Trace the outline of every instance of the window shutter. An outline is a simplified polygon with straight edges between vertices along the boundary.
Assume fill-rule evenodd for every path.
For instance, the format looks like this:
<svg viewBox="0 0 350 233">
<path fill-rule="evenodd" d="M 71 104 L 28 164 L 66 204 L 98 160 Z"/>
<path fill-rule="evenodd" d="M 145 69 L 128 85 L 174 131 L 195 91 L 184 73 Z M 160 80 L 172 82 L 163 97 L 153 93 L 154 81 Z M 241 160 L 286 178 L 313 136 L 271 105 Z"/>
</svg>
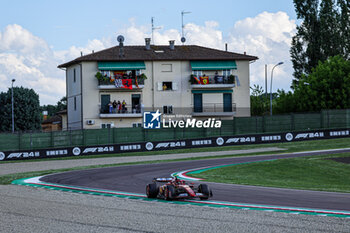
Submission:
<svg viewBox="0 0 350 233">
<path fill-rule="evenodd" d="M 178 90 L 178 86 L 176 82 L 173 82 L 172 85 L 172 89 L 174 90 Z"/>
<path fill-rule="evenodd" d="M 158 91 L 162 91 L 163 87 L 162 89 L 162 84 L 163 83 L 159 82 L 157 84 L 157 89 Z"/>
</svg>

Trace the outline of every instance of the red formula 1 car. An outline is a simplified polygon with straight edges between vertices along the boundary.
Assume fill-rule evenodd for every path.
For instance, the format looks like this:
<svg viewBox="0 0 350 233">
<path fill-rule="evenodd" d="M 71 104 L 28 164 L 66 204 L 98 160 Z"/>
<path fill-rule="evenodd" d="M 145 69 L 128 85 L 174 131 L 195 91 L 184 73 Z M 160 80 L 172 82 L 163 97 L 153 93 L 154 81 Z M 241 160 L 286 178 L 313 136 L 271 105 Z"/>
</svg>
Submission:
<svg viewBox="0 0 350 233">
<path fill-rule="evenodd" d="M 193 183 L 188 184 L 183 180 L 181 180 L 176 177 L 174 178 L 154 178 L 153 183 L 151 183 L 146 186 L 146 193 L 148 198 L 161 198 L 167 200 L 183 199 L 187 199 L 200 198 L 201 200 L 205 200 L 212 196 L 212 192 L 209 188 L 207 184 L 201 184 L 195 187 Z"/>
</svg>

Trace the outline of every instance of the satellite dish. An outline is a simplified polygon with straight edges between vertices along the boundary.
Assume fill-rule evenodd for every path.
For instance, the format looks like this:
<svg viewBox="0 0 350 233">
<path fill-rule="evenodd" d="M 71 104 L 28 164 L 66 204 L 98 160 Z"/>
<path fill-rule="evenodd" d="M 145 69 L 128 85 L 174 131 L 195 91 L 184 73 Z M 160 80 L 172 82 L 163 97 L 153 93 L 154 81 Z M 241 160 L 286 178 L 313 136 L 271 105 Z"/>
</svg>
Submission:
<svg viewBox="0 0 350 233">
<path fill-rule="evenodd" d="M 124 41 L 124 37 L 121 35 L 120 34 L 117 38 L 117 40 L 119 43 L 123 43 Z"/>
<path fill-rule="evenodd" d="M 183 43 L 186 41 L 185 37 L 182 37 L 181 40 L 182 44 Z"/>
</svg>

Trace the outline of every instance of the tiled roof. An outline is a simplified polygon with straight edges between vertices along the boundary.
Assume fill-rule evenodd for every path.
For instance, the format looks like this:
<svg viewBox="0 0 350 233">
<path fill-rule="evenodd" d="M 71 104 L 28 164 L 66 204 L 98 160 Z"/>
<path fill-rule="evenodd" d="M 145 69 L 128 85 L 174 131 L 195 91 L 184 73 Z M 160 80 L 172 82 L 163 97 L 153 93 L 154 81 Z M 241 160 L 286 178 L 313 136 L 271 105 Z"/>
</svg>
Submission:
<svg viewBox="0 0 350 233">
<path fill-rule="evenodd" d="M 47 119 L 42 121 L 42 124 L 51 124 L 60 123 L 62 120 L 61 116 L 57 115 L 54 115 Z"/>
<path fill-rule="evenodd" d="M 151 45 L 151 50 L 146 50 L 145 46 L 123 46 L 124 56 L 121 57 L 119 54 L 120 47 L 118 46 L 113 47 L 97 52 L 76 58 L 76 59 L 58 66 L 59 68 L 68 67 L 71 65 L 79 63 L 83 61 L 145 61 L 168 60 L 249 60 L 249 61 L 258 59 L 258 57 L 242 54 L 224 51 L 215 49 L 192 45 L 175 46 L 175 50 L 171 50 L 169 46 L 157 46 Z"/>
</svg>

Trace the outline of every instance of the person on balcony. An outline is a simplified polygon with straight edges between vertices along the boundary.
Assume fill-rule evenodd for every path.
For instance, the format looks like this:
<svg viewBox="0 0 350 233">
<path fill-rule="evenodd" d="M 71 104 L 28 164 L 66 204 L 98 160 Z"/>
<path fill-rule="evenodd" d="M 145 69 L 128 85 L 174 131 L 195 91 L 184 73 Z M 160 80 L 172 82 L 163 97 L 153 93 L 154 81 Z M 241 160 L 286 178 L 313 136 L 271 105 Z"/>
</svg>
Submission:
<svg viewBox="0 0 350 233">
<path fill-rule="evenodd" d="M 115 99 L 112 104 L 113 108 L 113 113 L 116 113 L 117 109 L 117 103 Z"/>
<path fill-rule="evenodd" d="M 217 84 L 218 82 L 218 73 L 216 70 L 214 78 L 214 83 Z"/>
<path fill-rule="evenodd" d="M 122 113 L 126 113 L 127 109 L 126 107 L 126 103 L 125 100 L 123 100 L 122 105 Z"/>
<path fill-rule="evenodd" d="M 118 112 L 119 113 L 121 113 L 122 107 L 122 105 L 120 101 L 118 100 L 117 104 Z"/>
<path fill-rule="evenodd" d="M 111 101 L 110 101 L 108 105 L 109 109 L 109 113 L 112 113 L 113 111 L 113 105 Z"/>
</svg>

